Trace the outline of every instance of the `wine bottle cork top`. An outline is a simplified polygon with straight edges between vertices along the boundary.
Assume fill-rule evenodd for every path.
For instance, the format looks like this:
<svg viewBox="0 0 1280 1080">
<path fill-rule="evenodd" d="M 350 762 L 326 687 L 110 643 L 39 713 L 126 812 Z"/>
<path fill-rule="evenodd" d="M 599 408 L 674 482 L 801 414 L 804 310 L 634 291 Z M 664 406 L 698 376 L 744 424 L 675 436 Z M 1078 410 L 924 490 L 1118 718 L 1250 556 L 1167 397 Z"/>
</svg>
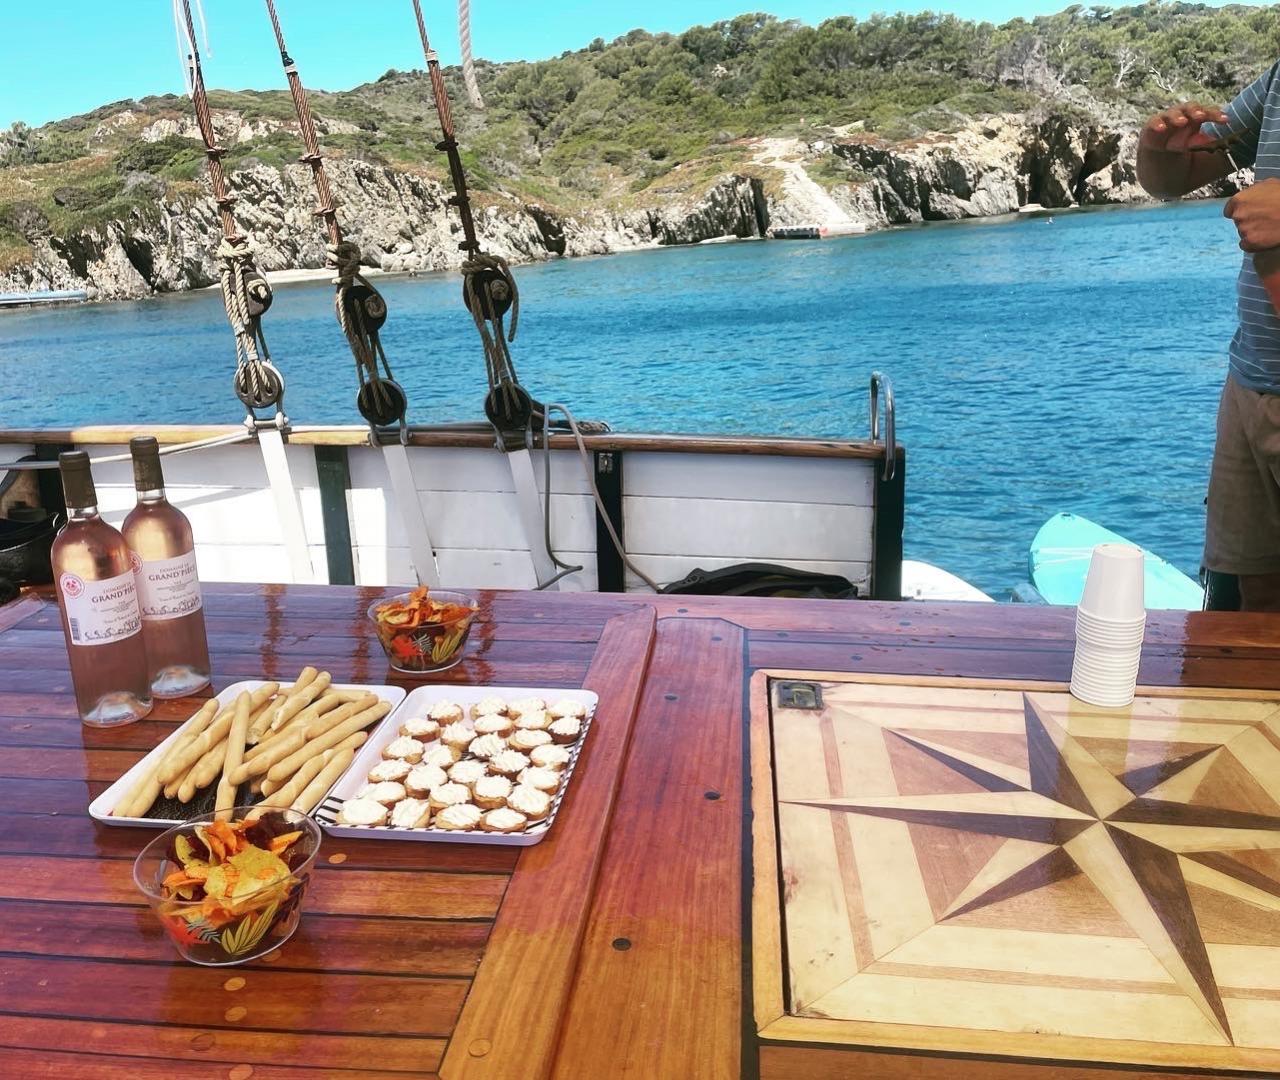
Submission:
<svg viewBox="0 0 1280 1080">
<path fill-rule="evenodd" d="M 153 491 L 164 487 L 163 473 L 160 461 L 158 442 L 154 437 L 138 436 L 130 440 L 130 450 L 132 454 L 135 486 L 138 491 Z"/>
<path fill-rule="evenodd" d="M 68 507 L 77 508 L 97 505 L 96 492 L 91 472 L 88 454 L 83 451 L 67 451 L 59 454 L 59 465 L 63 487 L 65 501 Z"/>
</svg>

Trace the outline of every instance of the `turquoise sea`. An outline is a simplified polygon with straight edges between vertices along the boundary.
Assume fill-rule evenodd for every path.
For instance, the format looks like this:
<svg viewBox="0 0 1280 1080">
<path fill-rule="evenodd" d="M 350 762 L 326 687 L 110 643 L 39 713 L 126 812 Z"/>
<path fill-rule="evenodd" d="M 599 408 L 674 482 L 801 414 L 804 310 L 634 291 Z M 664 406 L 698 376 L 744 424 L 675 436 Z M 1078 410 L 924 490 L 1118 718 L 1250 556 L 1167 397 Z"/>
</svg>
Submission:
<svg viewBox="0 0 1280 1080">
<path fill-rule="evenodd" d="M 897 397 L 899 440 L 908 447 L 906 555 L 939 564 L 1002 599 L 1025 574 L 1026 548 L 1037 527 L 1056 510 L 1082 513 L 1150 548 L 1194 575 L 1203 535 L 1203 503 L 1218 395 L 1234 320 L 1233 284 L 1240 253 L 1218 202 L 925 226 L 840 240 L 713 245 L 517 267 L 523 307 L 514 353 L 522 379 L 535 394 L 627 431 L 775 433 L 849 438 L 867 433 L 867 377 L 877 368 L 892 377 Z M 11 428 L 107 422 L 238 422 L 242 415 L 231 391 L 232 344 L 217 293 L 0 315 L 0 426 Z M 383 337 L 394 372 L 409 394 L 412 421 L 425 423 L 479 418 L 484 390 L 483 361 L 456 274 L 381 282 L 391 313 Z M 332 315 L 332 289 L 323 283 L 279 287 L 265 326 L 272 353 L 288 379 L 287 408 L 295 423 L 357 422 L 353 365 Z"/>
</svg>

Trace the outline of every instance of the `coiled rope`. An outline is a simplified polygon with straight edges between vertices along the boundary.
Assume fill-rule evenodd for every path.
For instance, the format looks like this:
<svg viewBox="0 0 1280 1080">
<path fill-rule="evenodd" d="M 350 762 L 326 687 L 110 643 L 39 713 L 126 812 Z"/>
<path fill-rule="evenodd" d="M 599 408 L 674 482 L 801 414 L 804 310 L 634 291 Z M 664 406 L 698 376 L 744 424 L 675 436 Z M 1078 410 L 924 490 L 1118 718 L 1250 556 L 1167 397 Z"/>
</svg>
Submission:
<svg viewBox="0 0 1280 1080">
<path fill-rule="evenodd" d="M 472 49 L 470 18 L 470 0 L 459 0 L 458 9 L 460 47 L 464 82 L 470 102 L 475 109 L 485 108 L 476 77 Z"/>
<path fill-rule="evenodd" d="M 261 314 L 270 305 L 271 295 L 269 285 L 257 269 L 249 242 L 244 236 L 224 237 L 216 252 L 220 263 L 220 282 L 224 306 L 236 343 L 237 367 L 234 382 L 237 395 L 252 410 L 279 404 L 283 393 L 283 381 L 272 363 L 261 325 Z"/>
</svg>

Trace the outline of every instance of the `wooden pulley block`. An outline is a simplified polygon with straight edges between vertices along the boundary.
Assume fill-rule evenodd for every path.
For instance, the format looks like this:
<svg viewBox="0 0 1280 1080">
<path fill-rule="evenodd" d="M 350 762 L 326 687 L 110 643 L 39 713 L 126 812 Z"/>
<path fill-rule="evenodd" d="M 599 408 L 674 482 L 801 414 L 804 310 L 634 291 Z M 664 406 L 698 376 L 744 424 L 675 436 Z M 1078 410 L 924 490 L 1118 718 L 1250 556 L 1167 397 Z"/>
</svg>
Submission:
<svg viewBox="0 0 1280 1080">
<path fill-rule="evenodd" d="M 380 294 L 370 286 L 354 284 L 346 289 L 341 299 L 348 318 L 367 332 L 377 332 L 385 323 L 388 312 L 386 304 Z"/>
</svg>

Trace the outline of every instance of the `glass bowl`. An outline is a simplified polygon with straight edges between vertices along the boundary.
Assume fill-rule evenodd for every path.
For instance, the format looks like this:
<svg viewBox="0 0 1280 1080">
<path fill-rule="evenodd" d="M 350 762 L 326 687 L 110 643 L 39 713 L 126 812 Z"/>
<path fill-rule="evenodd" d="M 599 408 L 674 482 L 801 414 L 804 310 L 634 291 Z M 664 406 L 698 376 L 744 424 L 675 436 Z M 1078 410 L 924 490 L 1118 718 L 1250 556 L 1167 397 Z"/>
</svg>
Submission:
<svg viewBox="0 0 1280 1080">
<path fill-rule="evenodd" d="M 390 666 L 396 671 L 414 674 L 441 672 L 453 667 L 461 661 L 478 607 L 476 600 L 461 593 L 433 589 L 428 593 L 424 590 L 417 590 L 379 599 L 370 605 L 367 613 Z M 463 613 L 446 621 L 417 621 L 416 617 L 407 613 L 397 613 L 406 620 L 402 622 L 379 616 L 380 610 L 398 604 L 404 606 L 409 605 L 417 597 L 424 597 L 438 603 L 464 609 Z"/>
<path fill-rule="evenodd" d="M 213 823 L 207 819 L 186 822 L 168 830 L 147 844 L 134 863 L 134 880 L 165 929 L 178 952 L 187 960 L 203 966 L 227 966 L 251 961 L 279 947 L 293 935 L 300 918 L 304 895 L 320 845 L 321 831 L 311 817 L 289 809 L 271 809 L 261 814 L 259 828 L 249 830 L 247 837 L 256 847 L 262 838 L 299 830 L 303 833 L 281 856 L 291 875 L 258 890 L 234 896 L 234 905 L 226 907 L 198 898 L 167 897 L 162 883 L 167 876 L 183 867 L 176 854 L 179 837 L 197 845 L 197 855 L 208 848 L 196 835 L 197 827 L 206 828 Z M 252 806 L 234 808 L 231 820 L 237 822 L 254 813 Z"/>
</svg>

